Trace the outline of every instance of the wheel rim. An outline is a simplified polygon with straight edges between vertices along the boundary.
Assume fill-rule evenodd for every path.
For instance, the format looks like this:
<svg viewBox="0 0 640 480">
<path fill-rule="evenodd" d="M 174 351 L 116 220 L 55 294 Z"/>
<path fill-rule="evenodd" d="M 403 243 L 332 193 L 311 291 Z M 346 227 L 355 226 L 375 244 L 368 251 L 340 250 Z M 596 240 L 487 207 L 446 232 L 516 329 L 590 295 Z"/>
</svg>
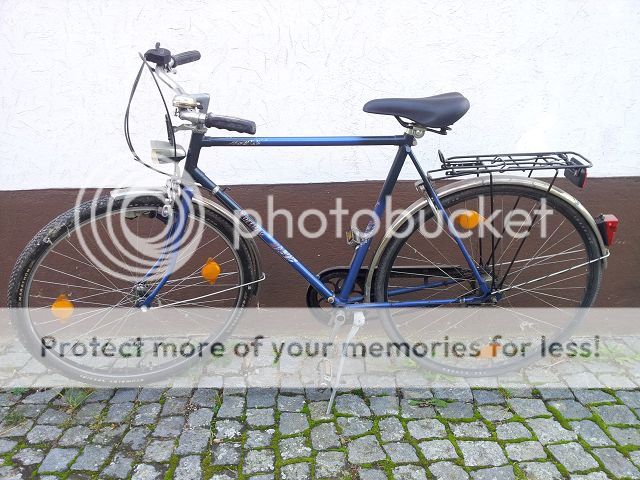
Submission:
<svg viewBox="0 0 640 480">
<path fill-rule="evenodd" d="M 547 222 L 547 235 L 539 242 L 529 242 L 538 235 L 535 224 L 515 259 L 513 254 L 518 250 L 518 241 L 498 243 L 491 258 L 490 238 L 484 242 L 484 261 L 480 264 L 478 239 L 472 235 L 463 242 L 487 283 L 492 283 L 496 291 L 501 290 L 496 306 L 497 310 L 503 309 L 513 314 L 514 322 L 521 329 L 523 324 L 533 333 L 537 327 L 539 334 L 558 339 L 567 336 L 582 316 L 574 309 L 592 305 L 599 283 L 600 264 L 587 262 L 596 257 L 594 236 L 564 204 L 554 202 L 554 213 L 560 218 L 554 222 Z M 443 237 L 450 243 L 448 251 L 432 239 L 418 245 L 414 239 L 419 232 L 413 230 L 405 242 L 393 241 L 395 255 L 387 271 L 383 289 L 379 284 L 376 292 L 378 300 L 394 302 L 428 298 L 433 299 L 467 297 L 479 293 L 472 274 L 461 253 L 448 234 Z M 425 337 L 442 338 L 449 332 L 465 332 L 465 326 L 481 321 L 482 314 L 472 314 L 445 306 L 414 311 L 389 309 L 386 313 L 385 329 L 393 339 L 414 344 Z M 511 368 L 524 362 L 511 361 L 499 366 L 494 358 L 486 362 L 439 361 L 419 359 L 419 363 L 451 374 L 479 376 Z M 533 210 L 543 196 L 534 191 L 501 187 L 494 187 L 494 210 L 498 201 L 504 213 L 520 198 L 519 208 L 528 212 Z M 449 282 L 438 288 L 399 294 L 400 289 L 415 286 L 418 275 L 395 275 L 401 262 L 424 266 L 429 278 Z M 480 211 L 476 197 L 479 192 L 488 193 L 488 187 L 479 187 L 444 200 L 447 213 L 452 216 L 456 210 Z M 571 309 L 553 325 L 545 325 L 542 317 L 527 318 L 518 309 L 527 307 L 540 307 L 550 309 Z M 553 266 L 555 275 L 546 278 L 542 271 Z M 503 230 L 499 216 L 496 230 Z M 479 339 L 486 345 L 491 341 L 485 337 Z M 427 222 L 436 222 L 433 217 L 428 216 Z M 560 275 L 556 272 L 571 268 Z M 531 353 L 531 359 L 539 358 Z M 529 281 L 542 278 L 536 282 Z"/>
<path fill-rule="evenodd" d="M 78 229 L 87 228 L 91 222 L 103 222 L 110 214 L 106 213 L 83 221 L 71 231 L 55 239 L 33 265 L 26 284 L 23 304 L 32 338 L 40 339 L 48 335 L 64 335 L 87 339 L 94 335 L 101 339 L 116 338 L 126 339 L 137 333 L 152 333 L 167 340 L 186 338 L 193 344 L 198 344 L 200 339 L 212 341 L 221 338 L 237 313 L 244 275 L 238 252 L 221 230 L 193 213 L 189 215 L 189 222 L 204 223 L 204 232 L 199 242 L 187 253 L 191 257 L 179 265 L 152 304 L 151 313 L 161 306 L 162 313 L 174 324 L 153 325 L 148 330 L 139 323 L 135 328 L 127 330 L 127 326 L 139 320 L 142 314 L 135 304 L 141 283 L 129 282 L 108 275 L 96 268 L 91 256 L 72 243 Z M 54 362 L 96 377 L 118 380 L 126 377 L 127 381 L 153 376 L 187 363 L 191 358 L 138 358 L 105 364 L 98 361 L 93 365 L 84 358 L 75 359 L 48 355 Z M 158 215 L 161 208 L 157 205 L 127 207 L 127 213 L 138 214 L 131 220 L 138 223 L 136 230 L 143 236 L 155 235 L 162 228 Z M 62 293 L 73 304 L 74 314 L 63 320 L 52 314 L 53 305 Z M 202 278 L 201 269 L 208 258 L 214 258 L 222 270 L 213 284 Z M 147 291 L 158 282 L 163 272 L 158 272 L 146 285 Z M 201 308 L 207 308 L 207 315 L 202 315 Z M 67 267 L 56 268 L 61 263 Z M 143 218 L 146 225 L 140 225 Z"/>
</svg>

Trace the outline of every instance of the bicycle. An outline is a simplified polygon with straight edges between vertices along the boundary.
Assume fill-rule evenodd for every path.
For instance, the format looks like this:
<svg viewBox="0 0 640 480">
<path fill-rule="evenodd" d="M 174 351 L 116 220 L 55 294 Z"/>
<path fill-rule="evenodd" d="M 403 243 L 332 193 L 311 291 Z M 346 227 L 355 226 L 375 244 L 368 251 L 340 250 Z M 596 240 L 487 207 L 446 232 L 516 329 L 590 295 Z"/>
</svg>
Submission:
<svg viewBox="0 0 640 480">
<path fill-rule="evenodd" d="M 92 308 L 73 324 L 94 320 L 92 332 L 112 325 L 116 335 L 132 315 L 152 309 L 171 308 L 177 311 L 206 306 L 222 316 L 207 332 L 210 342 L 226 339 L 265 278 L 254 237 L 260 238 L 310 285 L 306 305 L 340 312 L 382 310 L 382 324 L 392 340 L 405 343 L 427 327 L 415 330 L 420 316 L 407 320 L 406 308 L 438 308 L 452 306 L 511 308 L 526 306 L 589 308 L 595 300 L 618 221 L 612 214 L 593 218 L 573 196 L 554 185 L 560 171 L 577 187 L 584 188 L 590 161 L 578 153 L 567 151 L 446 157 L 439 151 L 440 168 L 425 172 L 411 149 L 427 132 L 444 135 L 469 110 L 469 101 L 458 92 L 417 99 L 376 99 L 365 104 L 364 112 L 393 116 L 406 131 L 396 136 L 294 137 L 221 137 L 205 135 L 209 127 L 253 135 L 257 127 L 252 121 L 208 113 L 209 94 L 189 94 L 167 74 L 177 67 L 201 59 L 198 51 L 174 54 L 158 45 L 144 54 L 125 113 L 125 136 L 135 160 L 164 174 L 139 158 L 131 142 L 128 125 L 131 102 L 143 71 L 149 70 L 164 101 L 160 82 L 172 89 L 176 117 L 186 123 L 174 126 L 165 101 L 168 141 L 153 143 L 154 158 L 175 167 L 164 189 L 117 189 L 106 196 L 82 204 L 55 218 L 30 241 L 16 262 L 9 282 L 8 305 L 15 311 L 14 320 L 22 338 L 33 351 L 41 348 L 43 335 L 68 328 L 74 307 Z M 274 147 L 278 146 L 394 146 L 398 148 L 366 229 L 347 231 L 347 240 L 355 249 L 349 268 L 333 268 L 315 275 L 197 166 L 202 147 Z M 186 365 L 183 359 L 156 366 L 111 363 L 105 371 L 56 354 L 49 359 L 66 374 L 92 382 L 157 380 Z M 396 218 L 384 235 L 368 266 L 364 265 L 375 231 L 407 157 L 417 170 L 420 198 Z M 122 225 L 135 225 L 138 236 L 148 228 L 148 237 L 160 245 L 144 264 L 121 250 L 120 233 L 110 230 L 119 215 Z M 520 222 L 517 241 L 504 239 L 511 211 L 533 212 L 546 202 L 556 215 L 548 236 L 533 244 L 544 215 L 535 214 L 528 223 Z M 498 371 L 498 366 L 452 367 L 428 358 L 416 358 L 417 363 L 445 373 L 485 376 Z M 100 256 L 88 258 L 83 230 L 109 230 L 109 246 L 94 238 Z M 103 318 L 117 306 L 133 313 L 107 325 Z M 181 129 L 192 133 L 187 150 L 176 144 L 175 133 Z M 475 233 L 489 217 L 495 224 L 488 239 Z M 197 229 L 198 245 L 183 247 L 187 237 Z M 554 172 L 550 181 L 533 178 L 533 172 Z M 438 178 L 458 180 L 439 189 L 433 185 Z M 216 253 L 206 259 L 191 254 L 203 248 Z M 438 239 L 426 236 L 431 227 L 444 231 Z M 118 266 L 110 271 L 104 266 L 107 258 Z M 215 202 L 198 192 L 199 187 L 211 194 Z M 519 172 L 526 176 L 501 175 Z"/>
</svg>

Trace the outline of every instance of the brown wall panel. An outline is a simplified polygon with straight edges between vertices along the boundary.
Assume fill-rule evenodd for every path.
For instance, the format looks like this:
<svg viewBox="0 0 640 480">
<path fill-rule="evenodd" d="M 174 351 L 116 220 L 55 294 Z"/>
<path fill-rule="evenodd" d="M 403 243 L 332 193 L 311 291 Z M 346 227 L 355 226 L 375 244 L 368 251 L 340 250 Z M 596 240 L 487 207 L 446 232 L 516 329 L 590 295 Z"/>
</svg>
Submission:
<svg viewBox="0 0 640 480">
<path fill-rule="evenodd" d="M 640 306 L 640 177 L 589 179 L 586 189 L 580 190 L 564 181 L 559 181 L 558 185 L 577 197 L 594 216 L 600 213 L 615 213 L 620 220 L 620 226 L 605 275 L 598 302 L 599 306 L 623 307 Z M 2 212 L 0 219 L 0 235 L 3 251 L 0 261 L 0 291 L 6 292 L 7 282 L 15 260 L 24 246 L 34 234 L 52 218 L 74 205 L 78 190 L 61 189 L 52 190 L 2 191 L 0 197 Z M 342 196 L 344 209 L 354 210 L 373 207 L 381 182 L 234 186 L 228 191 L 243 207 L 256 209 L 262 216 L 267 212 L 267 195 L 273 194 L 275 208 L 288 208 L 295 217 L 307 208 L 316 208 L 328 213 L 335 205 L 335 197 Z M 298 234 L 287 240 L 284 221 L 276 221 L 274 234 L 315 272 L 332 266 L 349 264 L 354 249 L 346 245 L 344 238 L 335 238 L 335 224 L 329 224 L 326 235 L 317 239 L 307 239 Z M 284 262 L 265 247 L 260 245 L 267 279 L 262 286 L 259 298 L 261 306 L 303 306 L 307 284 Z M 407 206 L 418 197 L 412 182 L 399 182 L 394 195 L 394 209 Z M 310 218 L 307 226 L 313 231 L 314 226 Z"/>
</svg>

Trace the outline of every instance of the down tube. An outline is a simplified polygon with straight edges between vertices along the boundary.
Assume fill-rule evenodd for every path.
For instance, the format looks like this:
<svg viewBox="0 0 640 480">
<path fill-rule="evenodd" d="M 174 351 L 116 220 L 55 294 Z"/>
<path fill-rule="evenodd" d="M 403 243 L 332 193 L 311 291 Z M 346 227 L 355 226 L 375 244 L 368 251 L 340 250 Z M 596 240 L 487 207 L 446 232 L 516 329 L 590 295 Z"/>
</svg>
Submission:
<svg viewBox="0 0 640 480">
<path fill-rule="evenodd" d="M 303 264 L 294 256 L 268 232 L 238 204 L 229 196 L 225 193 L 198 168 L 194 167 L 189 172 L 193 179 L 200 184 L 214 193 L 214 196 L 239 218 L 243 223 L 251 232 L 255 232 L 268 246 L 289 263 L 294 269 L 326 299 L 334 297 L 334 293 L 330 290 Z"/>
</svg>

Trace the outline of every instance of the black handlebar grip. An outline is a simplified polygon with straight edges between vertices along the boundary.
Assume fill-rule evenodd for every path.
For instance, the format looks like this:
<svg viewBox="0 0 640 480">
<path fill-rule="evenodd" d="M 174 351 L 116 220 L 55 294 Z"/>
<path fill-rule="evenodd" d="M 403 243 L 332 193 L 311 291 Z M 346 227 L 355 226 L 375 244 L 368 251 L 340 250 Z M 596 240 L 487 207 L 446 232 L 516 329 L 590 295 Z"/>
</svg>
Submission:
<svg viewBox="0 0 640 480">
<path fill-rule="evenodd" d="M 199 51 L 193 50 L 194 51 L 189 51 L 177 54 L 173 56 L 173 67 L 197 61 L 202 57 Z"/>
<path fill-rule="evenodd" d="M 210 127 L 243 133 L 254 134 L 256 133 L 256 126 L 255 122 L 238 118 L 208 114 L 205 120 L 205 126 L 209 128 Z"/>
</svg>

